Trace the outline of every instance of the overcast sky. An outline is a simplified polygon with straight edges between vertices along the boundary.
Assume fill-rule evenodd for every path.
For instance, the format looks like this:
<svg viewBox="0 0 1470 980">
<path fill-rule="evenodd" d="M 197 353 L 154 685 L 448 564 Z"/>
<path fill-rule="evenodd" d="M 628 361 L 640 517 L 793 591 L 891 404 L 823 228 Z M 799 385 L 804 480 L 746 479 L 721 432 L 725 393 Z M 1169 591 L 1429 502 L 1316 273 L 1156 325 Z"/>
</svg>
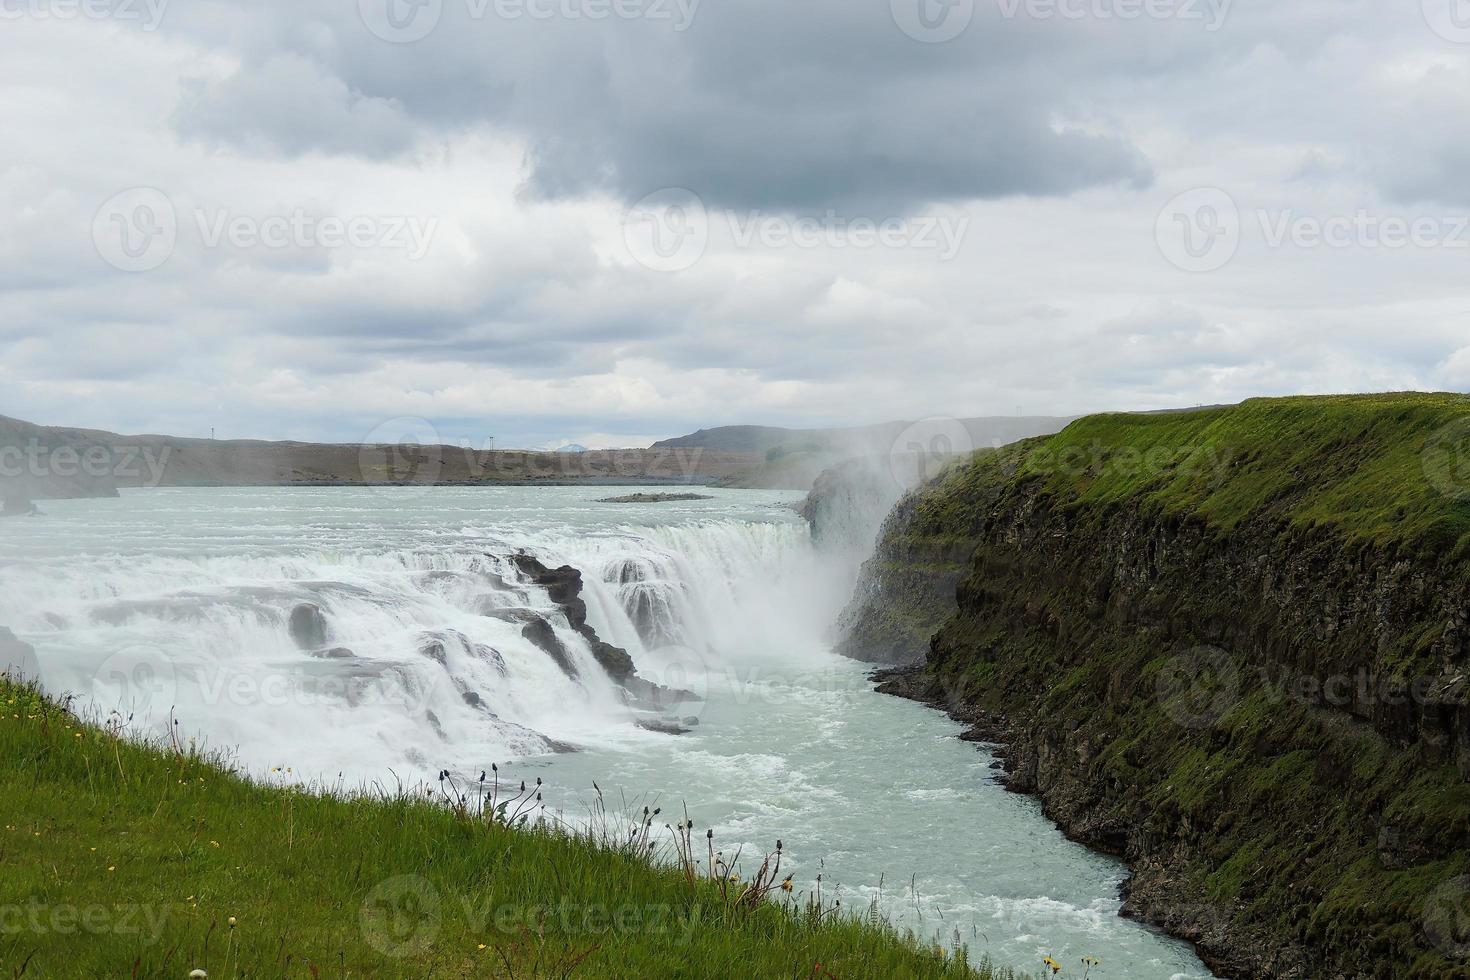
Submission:
<svg viewBox="0 0 1470 980">
<path fill-rule="evenodd" d="M 114 430 L 358 441 L 422 417 L 447 441 L 625 446 L 728 422 L 817 425 L 987 414 L 1060 414 L 1231 401 L 1260 394 L 1470 386 L 1470 2 L 1461 0 L 436 0 L 0 0 L 0 415 Z"/>
</svg>

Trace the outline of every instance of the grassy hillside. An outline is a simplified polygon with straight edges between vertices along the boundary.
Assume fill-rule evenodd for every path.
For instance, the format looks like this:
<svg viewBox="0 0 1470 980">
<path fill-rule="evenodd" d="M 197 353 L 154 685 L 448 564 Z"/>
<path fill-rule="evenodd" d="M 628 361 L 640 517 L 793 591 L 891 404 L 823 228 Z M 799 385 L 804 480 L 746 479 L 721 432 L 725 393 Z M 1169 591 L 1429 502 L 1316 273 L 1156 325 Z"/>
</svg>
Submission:
<svg viewBox="0 0 1470 980">
<path fill-rule="evenodd" d="M 1093 506 L 1141 500 L 1170 513 L 1195 515 L 1225 532 L 1246 520 L 1275 521 L 1295 529 L 1329 528 L 1350 543 L 1409 548 L 1453 546 L 1470 534 L 1470 399 L 1460 394 L 1413 394 L 1255 399 L 1234 407 L 1173 415 L 1100 415 L 1083 419 L 1025 453 L 1019 478 L 1040 477 L 1046 490 L 1060 499 Z"/>
<path fill-rule="evenodd" d="M 968 554 L 957 590 L 917 602 L 909 579 L 877 568 L 867 606 L 905 608 L 932 625 L 933 640 L 924 674 L 894 682 L 895 689 L 937 701 L 976 725 L 976 736 L 1010 742 L 1006 764 L 1014 788 L 1039 793 L 1050 815 L 1078 839 L 1125 855 L 1135 869 L 1128 908 L 1201 943 L 1208 958 L 1232 977 L 1470 977 L 1470 698 L 1470 399 L 1453 394 L 1257 399 L 1235 407 L 1174 415 L 1104 415 L 1079 420 L 1060 433 L 978 457 L 912 496 L 884 538 L 890 557 Z"/>
<path fill-rule="evenodd" d="M 985 453 L 923 490 L 918 499 L 922 519 L 911 531 L 929 537 L 967 537 L 984 515 L 975 509 L 991 500 L 998 486 L 1019 482 L 1036 483 L 1047 496 L 1069 507 L 1148 506 L 1162 513 L 1199 518 L 1223 533 L 1247 519 L 1278 522 L 1284 529 L 1330 528 L 1352 543 L 1441 549 L 1460 543 L 1470 531 L 1470 395 L 1405 393 L 1397 394 L 1253 399 L 1236 406 L 1168 414 L 1105 414 L 1081 418 L 1056 435 L 1027 440 L 993 454 Z"/>
<path fill-rule="evenodd" d="M 598 842 L 515 822 L 513 806 L 496 821 L 481 815 L 472 789 L 466 811 L 454 812 L 436 788 L 422 798 L 349 798 L 245 781 L 223 764 L 183 746 L 158 748 L 115 737 L 33 692 L 0 680 L 0 977 L 185 977 L 198 968 L 214 977 L 790 977 L 794 978 L 1011 977 L 1010 972 L 968 967 L 962 954 L 919 947 L 881 927 L 809 907 L 809 896 L 782 890 L 785 870 L 759 875 L 762 856 L 745 857 L 736 880 L 708 880 L 704 828 L 690 832 L 695 864 L 652 868 L 617 821 Z M 646 834 L 668 842 L 672 815 L 656 815 Z"/>
</svg>

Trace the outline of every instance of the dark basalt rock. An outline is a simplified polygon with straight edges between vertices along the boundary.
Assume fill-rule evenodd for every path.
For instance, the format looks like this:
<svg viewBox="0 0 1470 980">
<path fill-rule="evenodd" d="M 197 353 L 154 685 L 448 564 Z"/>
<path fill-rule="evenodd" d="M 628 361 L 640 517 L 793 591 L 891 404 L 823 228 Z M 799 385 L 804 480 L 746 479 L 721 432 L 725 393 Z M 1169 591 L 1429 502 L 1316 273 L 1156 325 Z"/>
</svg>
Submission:
<svg viewBox="0 0 1470 980">
<path fill-rule="evenodd" d="M 533 556 L 522 552 L 511 556 L 511 561 L 528 580 L 546 590 L 551 600 L 559 606 L 571 627 L 587 642 L 594 658 L 612 679 L 626 689 L 636 701 L 664 705 L 701 700 L 689 691 L 672 691 L 638 677 L 633 659 L 625 650 L 603 641 L 589 624 L 587 607 L 581 596 L 584 586 L 581 572 L 572 565 L 551 569 Z M 546 622 L 538 617 L 522 631 L 526 638 L 558 660 L 571 676 L 576 676 L 564 649 Z"/>
<path fill-rule="evenodd" d="M 531 644 L 544 652 L 570 677 L 574 679 L 579 676 L 569 651 L 556 635 L 554 628 L 545 619 L 538 617 L 523 628 L 522 635 Z"/>
<path fill-rule="evenodd" d="M 682 735 L 690 733 L 690 729 L 681 726 L 677 723 L 670 721 L 643 719 L 636 722 L 638 727 L 644 730 L 661 734 Z"/>
<path fill-rule="evenodd" d="M 426 632 L 419 637 L 418 651 L 420 655 L 445 667 L 449 666 L 450 652 L 492 665 L 504 677 L 507 671 L 503 656 L 494 648 L 473 641 L 457 630 L 448 629 L 440 631 Z"/>
<path fill-rule="evenodd" d="M 1144 492 L 1099 506 L 1062 495 L 1046 482 L 976 468 L 979 476 L 946 495 L 926 491 L 898 505 L 848 616 L 850 652 L 884 658 L 928 653 L 924 666 L 875 674 L 880 691 L 932 704 L 967 727 L 961 739 L 991 744 L 1009 790 L 1037 795 L 1046 813 L 1071 839 L 1127 859 L 1131 870 L 1122 911 L 1193 942 L 1211 969 L 1229 978 L 1443 978 L 1468 976 L 1425 929 L 1426 914 L 1439 901 L 1452 929 L 1467 845 L 1461 780 L 1470 777 L 1470 560 L 1465 549 L 1418 553 L 1349 541 L 1329 523 L 1290 525 L 1250 514 L 1224 529 L 1194 514 L 1167 513 Z M 1342 476 L 1321 462 L 1281 477 L 1294 494 Z"/>
<path fill-rule="evenodd" d="M 481 615 L 491 618 L 518 625 L 523 625 L 529 623 L 538 618 L 534 611 L 523 607 L 488 607 L 479 610 Z"/>
<path fill-rule="evenodd" d="M 552 601 L 560 607 L 572 629 L 587 641 L 596 660 L 614 680 L 623 683 L 636 672 L 633 661 L 627 652 L 602 640 L 588 623 L 587 607 L 581 596 L 584 586 L 581 572 L 570 565 L 551 570 L 531 556 L 521 553 L 512 558 L 518 569 L 537 585 L 545 589 Z"/>
<path fill-rule="evenodd" d="M 699 702 L 704 699 L 694 693 L 686 690 L 669 688 L 653 683 L 635 675 L 623 681 L 623 686 L 628 693 L 634 705 L 647 710 L 659 711 L 670 710 L 684 704 Z"/>
<path fill-rule="evenodd" d="M 305 651 L 312 651 L 326 646 L 328 639 L 328 626 L 326 618 L 321 609 L 316 604 L 304 603 L 296 606 L 290 613 L 288 627 L 291 636 L 298 646 Z"/>
<path fill-rule="evenodd" d="M 320 659 L 337 660 L 349 660 L 357 658 L 355 652 L 348 648 L 344 647 L 334 647 L 334 648 L 311 651 L 312 656 Z"/>
</svg>

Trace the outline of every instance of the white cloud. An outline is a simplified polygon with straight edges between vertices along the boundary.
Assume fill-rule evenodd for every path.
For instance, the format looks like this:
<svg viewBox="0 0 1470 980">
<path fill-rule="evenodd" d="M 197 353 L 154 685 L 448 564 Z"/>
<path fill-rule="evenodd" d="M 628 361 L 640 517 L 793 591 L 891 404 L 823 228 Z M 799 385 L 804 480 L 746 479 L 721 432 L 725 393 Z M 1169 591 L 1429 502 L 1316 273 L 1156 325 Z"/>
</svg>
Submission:
<svg viewBox="0 0 1470 980">
<path fill-rule="evenodd" d="M 1463 213 L 1470 51 L 1429 31 L 1412 3 L 1238 0 L 1219 32 L 1182 23 L 983 20 L 950 45 L 922 45 L 852 4 L 704 7 L 684 33 L 647 23 L 448 21 L 418 45 L 389 45 L 370 34 L 349 5 L 203 0 L 171 7 L 158 33 L 107 22 L 8 22 L 0 40 L 0 123 L 8 149 L 0 168 L 0 369 L 7 415 L 124 429 L 350 440 L 399 415 L 427 416 L 456 438 L 615 445 L 727 422 L 807 424 L 1008 412 L 1057 413 L 1223 401 L 1267 393 L 1384 387 L 1470 386 L 1464 331 L 1470 241 L 1409 248 L 1272 246 L 1270 221 L 1354 216 L 1450 222 Z M 708 249 L 693 266 L 673 274 L 646 269 L 625 243 L 625 203 L 663 182 L 699 190 L 709 217 Z M 1233 261 L 1205 275 L 1173 267 L 1155 239 L 1159 208 L 1194 187 L 1223 188 L 1240 209 L 1243 239 Z M 125 274 L 104 263 L 91 237 L 99 205 L 133 186 L 162 190 L 179 222 L 168 261 L 152 272 Z M 740 242 L 740 224 L 754 212 L 779 223 L 948 219 L 967 223 L 951 257 L 920 247 Z M 421 254 L 382 243 L 337 248 L 312 232 L 275 247 L 207 237 L 237 218 L 253 229 L 296 216 L 433 226 Z"/>
</svg>

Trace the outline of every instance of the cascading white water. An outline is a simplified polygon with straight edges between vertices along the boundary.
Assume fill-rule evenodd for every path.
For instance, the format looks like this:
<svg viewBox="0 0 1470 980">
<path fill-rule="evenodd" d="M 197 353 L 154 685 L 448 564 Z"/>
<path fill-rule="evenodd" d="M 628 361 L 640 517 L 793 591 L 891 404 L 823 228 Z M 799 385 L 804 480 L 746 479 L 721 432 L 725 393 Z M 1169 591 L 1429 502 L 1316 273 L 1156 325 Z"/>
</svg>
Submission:
<svg viewBox="0 0 1470 980">
<path fill-rule="evenodd" d="M 0 521 L 0 624 L 34 647 L 42 682 L 56 693 L 74 692 L 95 710 L 134 712 L 133 731 L 166 732 L 173 711 L 180 734 L 235 753 L 248 771 L 267 779 L 412 785 L 445 768 L 473 776 L 494 761 L 520 778 L 545 777 L 546 802 L 575 820 L 593 784 L 688 810 L 725 845 L 754 855 L 783 838 L 789 867 L 808 888 L 822 872 L 827 894 L 861 910 L 874 900 L 894 922 L 1022 968 L 1049 953 L 1065 963 L 1100 955 L 1113 975 L 1148 980 L 1209 976 L 1189 949 L 1118 917 L 1120 865 L 1066 841 L 1029 802 L 991 783 L 989 755 L 955 739 L 958 726 L 935 711 L 873 693 L 864 666 L 832 655 L 825 635 L 847 595 L 854 566 L 852 547 L 814 547 L 789 494 L 711 490 L 712 500 L 644 507 L 596 504 L 597 492 L 572 488 L 293 489 L 129 491 L 120 500 L 50 501 L 45 517 Z M 705 700 L 651 706 L 614 683 L 548 593 L 511 557 L 521 551 L 581 570 L 587 621 L 601 639 L 629 650 L 643 679 L 705 696 Z M 688 730 L 676 736 L 639 727 L 656 717 Z M 871 537 L 872 519 L 864 517 L 851 537 Z"/>
<path fill-rule="evenodd" d="M 48 542 L 22 534 L 15 559 L 0 568 L 0 620 L 37 648 L 44 685 L 58 693 L 75 693 L 99 711 L 132 716 L 134 729 L 165 733 L 175 718 L 181 731 L 236 750 L 247 767 L 373 779 L 519 758 L 646 735 L 636 724 L 644 713 L 606 672 L 548 594 L 509 560 L 517 551 L 530 553 L 550 567 L 569 563 L 582 572 L 589 622 L 604 640 L 628 650 L 645 679 L 679 689 L 704 691 L 706 671 L 729 658 L 815 643 L 838 597 L 823 594 L 804 526 L 791 515 L 699 515 L 647 527 L 612 521 L 632 514 L 564 493 L 567 507 L 506 526 L 503 514 L 465 498 L 462 528 L 431 543 L 417 540 L 419 522 L 435 517 L 415 494 L 393 512 L 399 522 L 360 537 L 352 509 L 335 498 L 326 513 L 312 513 L 316 495 L 296 500 L 314 518 L 283 542 L 248 524 L 229 528 L 188 520 L 156 523 L 167 497 L 131 498 L 117 506 L 120 525 L 46 526 Z M 566 663 L 523 634 L 538 620 L 549 626 Z M 293 637 L 292 612 L 313 619 L 320 610 L 318 636 Z M 359 506 L 381 505 L 382 492 L 357 491 Z M 145 498 L 155 505 L 133 515 L 128 504 Z"/>
</svg>

